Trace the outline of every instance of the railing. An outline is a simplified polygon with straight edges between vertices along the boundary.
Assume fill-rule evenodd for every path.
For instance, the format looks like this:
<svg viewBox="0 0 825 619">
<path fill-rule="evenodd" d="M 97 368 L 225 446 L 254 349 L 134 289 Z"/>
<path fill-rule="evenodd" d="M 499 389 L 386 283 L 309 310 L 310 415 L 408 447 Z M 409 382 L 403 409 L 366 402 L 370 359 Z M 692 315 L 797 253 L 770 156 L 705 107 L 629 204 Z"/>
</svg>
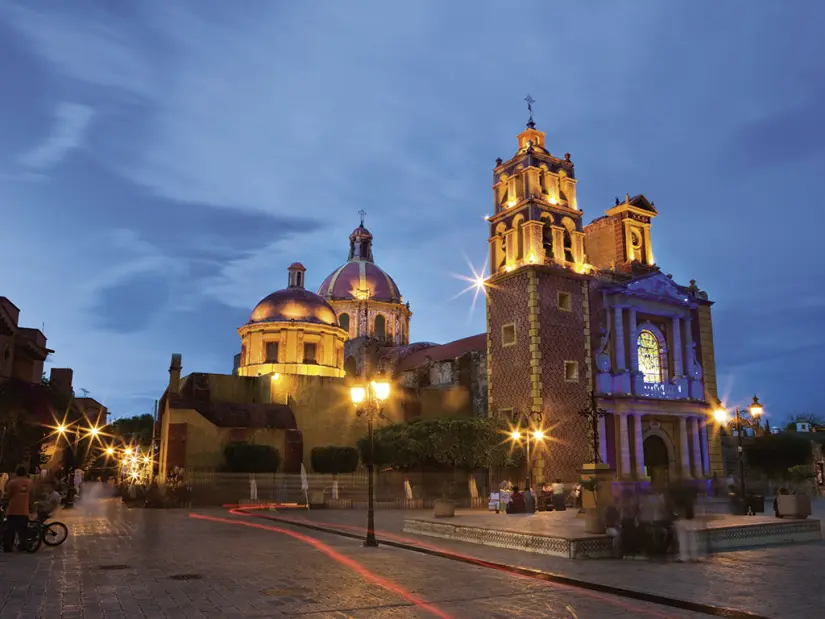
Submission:
<svg viewBox="0 0 825 619">
<path fill-rule="evenodd" d="M 667 383 L 653 383 L 643 382 L 641 386 L 642 390 L 639 395 L 646 397 L 665 399 L 683 399 L 687 397 L 681 386 Z"/>
</svg>

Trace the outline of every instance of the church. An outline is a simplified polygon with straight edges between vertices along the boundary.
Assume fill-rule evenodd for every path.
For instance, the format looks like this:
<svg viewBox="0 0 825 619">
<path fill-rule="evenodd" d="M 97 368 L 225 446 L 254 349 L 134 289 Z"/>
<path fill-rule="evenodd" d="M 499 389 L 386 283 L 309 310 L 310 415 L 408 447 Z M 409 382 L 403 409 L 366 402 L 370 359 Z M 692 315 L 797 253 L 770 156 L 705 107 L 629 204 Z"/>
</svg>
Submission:
<svg viewBox="0 0 825 619">
<path fill-rule="evenodd" d="M 169 382 L 159 406 L 161 476 L 176 466 L 218 468 L 226 442 L 242 440 L 273 445 L 282 455 L 286 473 L 310 467 L 311 448 L 326 445 L 353 445 L 367 430 L 349 401 L 349 386 L 378 374 L 394 383 L 385 413 L 392 422 L 442 415 L 506 416 L 514 426 L 542 428 L 548 439 L 533 452 L 533 479 L 577 480 L 582 464 L 599 458 L 622 480 L 706 479 L 721 467 L 719 442 L 708 422 L 717 399 L 710 300 L 694 283 L 681 286 L 657 267 L 652 246 L 652 223 L 659 211 L 644 195 L 626 196 L 586 225 L 576 197 L 577 176 L 570 155 L 553 156 L 531 116 L 510 160 L 497 159 L 493 174 L 494 214 L 487 218 L 490 273 L 481 286 L 486 296 L 486 332 L 441 345 L 425 341 L 410 343 L 411 304 L 405 300 L 396 281 L 375 263 L 372 236 L 363 221 L 350 233 L 347 260 L 327 275 L 315 293 L 305 288 L 306 269 L 298 261 L 287 268 L 287 286 L 261 299 L 239 330 L 239 349 L 232 375 L 194 373 L 182 378 L 182 356 L 173 354 Z M 581 411 L 598 409 L 598 441 L 594 445 L 593 426 Z"/>
</svg>

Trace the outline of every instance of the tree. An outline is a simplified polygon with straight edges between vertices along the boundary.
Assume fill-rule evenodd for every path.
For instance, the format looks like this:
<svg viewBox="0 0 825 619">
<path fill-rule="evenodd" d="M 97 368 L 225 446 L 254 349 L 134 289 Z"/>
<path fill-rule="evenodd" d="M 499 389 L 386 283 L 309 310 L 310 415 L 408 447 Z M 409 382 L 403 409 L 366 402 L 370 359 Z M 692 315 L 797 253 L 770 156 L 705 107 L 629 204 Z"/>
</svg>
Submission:
<svg viewBox="0 0 825 619">
<path fill-rule="evenodd" d="M 456 469 L 469 470 L 499 466 L 517 466 L 523 459 L 523 453 L 519 447 L 514 448 L 508 443 L 505 426 L 498 420 L 486 418 L 455 418 L 447 417 L 417 420 L 407 423 L 400 423 L 376 430 L 374 434 L 375 452 L 375 464 L 403 471 L 429 469 L 443 470 Z M 369 461 L 369 443 L 367 438 L 362 438 L 358 444 L 363 461 Z"/>
<path fill-rule="evenodd" d="M 152 443 L 154 424 L 154 418 L 152 414 L 145 414 L 136 416 L 117 419 L 110 424 L 110 433 L 119 438 L 125 443 L 132 444 L 148 445 Z"/>
<path fill-rule="evenodd" d="M 770 478 L 782 478 L 791 467 L 808 464 L 812 461 L 812 449 L 811 442 L 806 436 L 790 433 L 782 433 L 774 435 L 765 435 L 754 438 L 743 445 L 744 453 L 748 466 L 759 470 Z"/>
<path fill-rule="evenodd" d="M 787 425 L 787 429 L 791 431 L 796 431 L 796 423 L 809 423 L 812 428 L 825 428 L 825 418 L 819 415 L 812 413 L 807 413 L 803 414 L 799 414 L 792 417 L 789 424 Z"/>
<path fill-rule="evenodd" d="M 311 463 L 313 471 L 317 473 L 334 475 L 354 472 L 358 468 L 359 455 L 358 451 L 355 447 L 333 446 L 320 446 L 312 449 L 311 454 Z"/>
<path fill-rule="evenodd" d="M 277 449 L 268 445 L 259 445 L 246 442 L 230 442 L 224 449 L 225 470 L 229 472 L 242 473 L 276 473 L 281 463 L 281 456 Z"/>
</svg>

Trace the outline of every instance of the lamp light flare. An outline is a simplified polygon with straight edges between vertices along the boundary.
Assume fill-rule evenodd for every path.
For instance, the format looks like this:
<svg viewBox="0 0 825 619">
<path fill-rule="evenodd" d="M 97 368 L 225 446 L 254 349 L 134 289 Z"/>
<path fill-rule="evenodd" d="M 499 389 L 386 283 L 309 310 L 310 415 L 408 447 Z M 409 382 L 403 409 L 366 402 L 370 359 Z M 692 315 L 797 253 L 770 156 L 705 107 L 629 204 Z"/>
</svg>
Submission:
<svg viewBox="0 0 825 619">
<path fill-rule="evenodd" d="M 488 285 L 485 274 L 487 270 L 487 262 L 486 258 L 481 270 L 477 270 L 465 255 L 465 259 L 469 267 L 472 274 L 471 276 L 456 274 L 452 275 L 455 277 L 469 283 L 467 287 L 460 291 L 449 300 L 451 301 L 470 291 L 474 292 L 469 314 L 471 319 L 473 314 L 480 294 L 486 295 L 486 289 Z"/>
<path fill-rule="evenodd" d="M 352 402 L 357 405 L 363 403 L 366 397 L 366 388 L 359 386 L 350 388 L 350 393 Z"/>
<path fill-rule="evenodd" d="M 763 414 L 764 410 L 763 406 L 759 401 L 757 396 L 754 394 L 752 402 L 750 406 L 750 412 L 753 417 L 757 418 Z"/>
<path fill-rule="evenodd" d="M 512 431 L 510 435 L 513 440 L 517 441 L 521 439 L 521 434 L 519 431 L 515 430 L 516 431 Z"/>
<path fill-rule="evenodd" d="M 115 451 L 113 447 L 109 447 L 107 448 L 106 448 L 105 452 L 107 456 L 111 456 L 114 455 L 114 451 Z"/>
<path fill-rule="evenodd" d="M 61 435 L 65 434 L 67 429 L 65 425 L 61 424 L 59 424 L 56 429 L 56 432 Z"/>
<path fill-rule="evenodd" d="M 543 440 L 545 437 L 545 433 L 541 430 L 537 430 L 533 432 L 533 436 L 534 440 L 539 441 Z"/>
<path fill-rule="evenodd" d="M 728 420 L 728 415 L 727 411 L 723 408 L 718 408 L 713 413 L 715 421 L 720 424 L 725 424 Z"/>
<path fill-rule="evenodd" d="M 373 381 L 371 384 L 372 391 L 374 395 L 379 401 L 383 401 L 389 398 L 390 392 L 390 383 L 383 381 Z"/>
</svg>

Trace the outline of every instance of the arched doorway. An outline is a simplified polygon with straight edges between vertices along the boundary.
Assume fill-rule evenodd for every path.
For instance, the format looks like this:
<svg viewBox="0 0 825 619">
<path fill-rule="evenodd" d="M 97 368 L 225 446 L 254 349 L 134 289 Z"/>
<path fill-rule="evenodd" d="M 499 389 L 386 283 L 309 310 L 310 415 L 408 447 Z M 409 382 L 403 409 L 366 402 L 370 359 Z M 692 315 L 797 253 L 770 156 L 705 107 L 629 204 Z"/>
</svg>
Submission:
<svg viewBox="0 0 825 619">
<path fill-rule="evenodd" d="M 347 377 L 353 378 L 357 376 L 357 363 L 354 357 L 350 356 L 346 361 L 344 365 L 344 369 Z"/>
<path fill-rule="evenodd" d="M 651 434 L 643 441 L 644 459 L 645 465 L 647 469 L 647 474 L 650 478 L 653 485 L 660 484 L 668 484 L 670 475 L 670 463 L 668 450 L 664 440 L 659 435 Z"/>
</svg>

